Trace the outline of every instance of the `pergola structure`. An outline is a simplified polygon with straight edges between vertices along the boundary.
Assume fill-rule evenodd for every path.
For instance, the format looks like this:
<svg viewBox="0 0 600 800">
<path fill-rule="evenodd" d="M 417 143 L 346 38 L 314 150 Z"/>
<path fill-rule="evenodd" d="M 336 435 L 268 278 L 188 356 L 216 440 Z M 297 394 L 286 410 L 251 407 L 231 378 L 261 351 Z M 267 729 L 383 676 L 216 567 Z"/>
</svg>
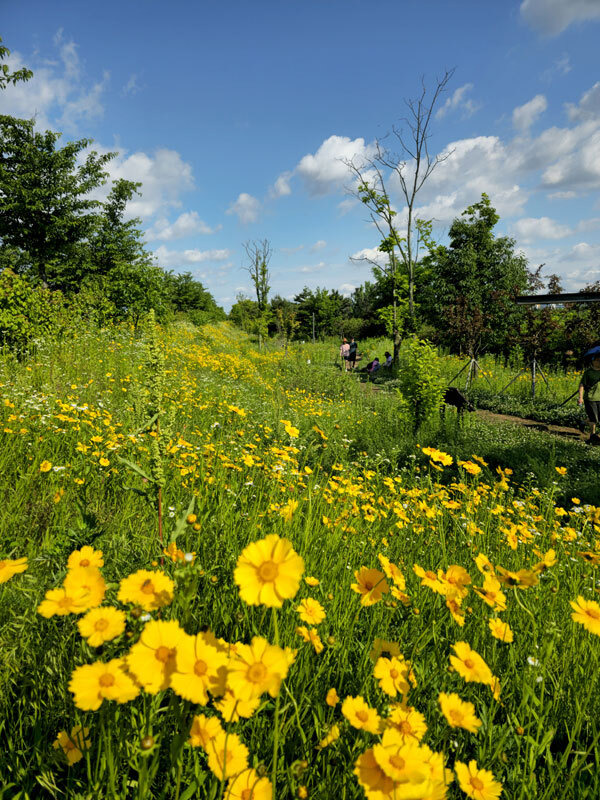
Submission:
<svg viewBox="0 0 600 800">
<path fill-rule="evenodd" d="M 524 295 L 520 296 L 515 299 L 516 304 L 521 305 L 560 305 L 582 303 L 589 303 L 600 302 L 600 292 L 578 292 L 576 293 L 544 294 L 534 295 Z"/>
</svg>

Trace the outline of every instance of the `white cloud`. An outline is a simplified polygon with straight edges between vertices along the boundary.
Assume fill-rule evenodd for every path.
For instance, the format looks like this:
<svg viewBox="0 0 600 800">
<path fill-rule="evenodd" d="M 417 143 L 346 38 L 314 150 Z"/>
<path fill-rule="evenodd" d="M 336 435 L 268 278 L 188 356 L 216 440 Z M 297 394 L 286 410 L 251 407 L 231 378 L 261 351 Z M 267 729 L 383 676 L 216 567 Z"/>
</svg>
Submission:
<svg viewBox="0 0 600 800">
<path fill-rule="evenodd" d="M 371 248 L 364 248 L 356 252 L 350 256 L 350 260 L 354 262 L 367 261 L 376 263 L 380 266 L 385 266 L 388 260 L 388 255 L 380 250 L 376 247 Z"/>
<path fill-rule="evenodd" d="M 313 244 L 310 248 L 310 252 L 316 252 L 326 247 L 327 243 L 323 240 L 319 240 Z"/>
<path fill-rule="evenodd" d="M 586 262 L 597 267 L 600 261 L 600 244 L 590 244 L 586 242 L 580 242 L 575 245 L 563 256 L 561 260 L 566 261 Z"/>
<path fill-rule="evenodd" d="M 441 119 L 449 112 L 462 109 L 464 116 L 470 117 L 481 107 L 469 99 L 464 96 L 473 89 L 473 83 L 468 83 L 455 90 L 451 97 L 449 97 L 441 108 L 436 112 L 436 118 Z"/>
<path fill-rule="evenodd" d="M 173 240 L 197 234 L 211 234 L 220 228 L 212 229 L 204 222 L 200 218 L 196 211 L 182 213 L 172 224 L 164 217 L 159 218 L 146 232 L 146 237 L 149 241 L 156 240 L 172 241 Z"/>
<path fill-rule="evenodd" d="M 281 174 L 270 189 L 268 194 L 273 198 L 277 198 L 290 195 L 291 193 L 291 189 L 289 181 L 292 176 L 292 172 L 288 171 Z"/>
<path fill-rule="evenodd" d="M 10 85 L 0 93 L 0 113 L 28 119 L 35 118 L 38 129 L 57 128 L 77 133 L 80 124 L 101 117 L 104 111 L 102 99 L 110 77 L 107 71 L 90 86 L 77 53 L 77 45 L 72 41 L 64 41 L 61 30 L 53 39 L 59 60 L 46 61 L 38 65 L 35 58 L 25 60 L 20 53 L 13 51 L 6 62 L 11 72 L 27 66 L 33 69 L 34 75 L 30 81 Z"/>
<path fill-rule="evenodd" d="M 374 145 L 367 145 L 362 137 L 352 140 L 348 137 L 332 135 L 322 143 L 315 153 L 305 155 L 296 166 L 295 171 L 303 180 L 310 194 L 321 195 L 337 190 L 349 182 L 351 176 L 344 160 L 355 160 L 359 163 L 372 156 L 375 152 Z"/>
<path fill-rule="evenodd" d="M 600 188 L 600 121 L 583 123 L 575 129 L 564 133 L 564 139 L 571 142 L 571 147 L 564 147 L 565 153 L 545 169 L 542 175 L 542 182 L 545 187 L 567 190 L 590 190 Z"/>
<path fill-rule="evenodd" d="M 548 194 L 548 199 L 571 199 L 577 196 L 574 191 L 558 191 Z"/>
<path fill-rule="evenodd" d="M 179 267 L 187 265 L 192 265 L 207 262 L 223 262 L 230 258 L 230 251 L 226 249 L 216 249 L 203 251 L 196 249 L 189 249 L 182 251 L 176 251 L 170 250 L 165 246 L 161 244 L 154 252 L 159 265 L 163 267 Z"/>
<path fill-rule="evenodd" d="M 527 242 L 540 239 L 548 239 L 552 240 L 564 238 L 572 234 L 572 229 L 547 217 L 539 218 L 523 218 L 514 223 L 513 229 L 518 239 Z"/>
<path fill-rule="evenodd" d="M 279 248 L 280 252 L 284 254 L 285 255 L 292 255 L 304 249 L 304 245 L 297 245 L 299 246 L 291 247 L 287 247 L 289 248 L 283 247 Z"/>
<path fill-rule="evenodd" d="M 300 267 L 297 271 L 304 274 L 308 274 L 322 271 L 326 266 L 326 262 L 322 261 L 315 265 L 307 265 Z"/>
<path fill-rule="evenodd" d="M 518 130 L 522 132 L 527 132 L 532 125 L 537 119 L 547 108 L 547 101 L 544 95 L 539 94 L 523 105 L 518 107 L 513 110 L 512 118 L 513 126 Z"/>
<path fill-rule="evenodd" d="M 588 90 L 583 95 L 577 105 L 569 103 L 565 105 L 570 120 L 575 121 L 581 121 L 591 119 L 600 119 L 600 81 L 598 81 Z"/>
<path fill-rule="evenodd" d="M 347 283 L 342 283 L 338 288 L 338 292 L 344 297 L 350 297 L 356 288 L 354 285 Z"/>
<path fill-rule="evenodd" d="M 236 214 L 240 222 L 244 224 L 255 222 L 258 218 L 261 205 L 258 199 L 247 193 L 240 193 L 237 199 L 226 212 L 229 215 Z"/>
<path fill-rule="evenodd" d="M 597 0 L 523 0 L 520 7 L 521 16 L 531 27 L 547 35 L 556 35 L 560 33 L 573 23 L 600 19 L 600 5 Z"/>
<path fill-rule="evenodd" d="M 131 95 L 135 95 L 141 88 L 138 83 L 138 77 L 136 73 L 132 73 L 129 78 L 127 82 L 123 87 L 121 92 L 123 96 Z"/>
<path fill-rule="evenodd" d="M 164 215 L 167 210 L 181 206 L 180 194 L 192 189 L 194 185 L 191 165 L 183 160 L 177 150 L 159 149 L 150 155 L 140 151 L 128 155 L 126 151 L 120 151 L 115 159 L 109 162 L 106 166 L 109 177 L 107 185 L 101 189 L 91 194 L 100 200 L 105 197 L 111 182 L 120 178 L 142 183 L 141 196 L 136 196 L 127 206 L 127 218 L 140 217 L 145 221 L 157 214 Z M 97 143 L 88 149 L 103 152 L 108 151 Z"/>
</svg>

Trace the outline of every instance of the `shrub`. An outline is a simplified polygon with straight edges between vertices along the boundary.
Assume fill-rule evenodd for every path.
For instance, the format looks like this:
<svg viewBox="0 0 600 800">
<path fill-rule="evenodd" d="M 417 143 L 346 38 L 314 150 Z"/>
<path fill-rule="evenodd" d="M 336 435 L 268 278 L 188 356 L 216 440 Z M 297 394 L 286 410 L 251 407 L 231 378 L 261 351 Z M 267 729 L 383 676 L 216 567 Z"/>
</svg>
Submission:
<svg viewBox="0 0 600 800">
<path fill-rule="evenodd" d="M 415 337 L 411 337 L 403 343 L 400 353 L 398 373 L 399 389 L 407 404 L 408 411 L 413 421 L 415 429 L 418 430 L 424 422 L 440 408 L 443 394 L 440 373 L 440 366 L 439 359 L 436 349 L 426 341 Z"/>
<path fill-rule="evenodd" d="M 24 348 L 35 338 L 51 333 L 64 305 L 63 294 L 32 285 L 29 281 L 7 268 L 0 273 L 0 340 L 3 345 L 18 352 Z"/>
</svg>

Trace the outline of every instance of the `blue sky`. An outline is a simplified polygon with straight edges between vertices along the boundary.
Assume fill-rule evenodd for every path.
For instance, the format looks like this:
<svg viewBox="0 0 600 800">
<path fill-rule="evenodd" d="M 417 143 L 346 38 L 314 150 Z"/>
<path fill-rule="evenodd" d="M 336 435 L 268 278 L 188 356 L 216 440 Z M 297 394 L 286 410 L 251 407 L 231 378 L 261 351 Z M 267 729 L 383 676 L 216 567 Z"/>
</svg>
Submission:
<svg viewBox="0 0 600 800">
<path fill-rule="evenodd" d="M 119 151 L 109 168 L 111 176 L 143 181 L 142 196 L 130 204 L 128 214 L 141 217 L 148 247 L 166 269 L 192 272 L 227 309 L 241 291 L 252 295 L 245 266 L 243 242 L 268 238 L 272 245 L 272 291 L 291 298 L 305 286 L 335 288 L 347 294 L 370 277 L 370 266 L 349 260 L 358 253 L 375 256 L 379 239 L 362 206 L 351 197 L 352 180 L 341 159 L 369 157 L 375 143 L 404 117 L 404 100 L 418 95 L 422 75 L 430 87 L 447 67 L 456 70 L 432 124 L 431 150 L 451 155 L 435 171 L 418 195 L 419 216 L 434 220 L 436 240 L 444 243 L 451 220 L 486 191 L 502 217 L 496 231 L 512 235 L 533 266 L 546 263 L 545 272 L 561 274 L 565 287 L 574 290 L 600 278 L 600 6 L 599 0 L 418 0 L 272 0 L 204 2 L 133 0 L 95 4 L 63 0 L 3 0 L 1 35 L 12 66 L 27 65 L 35 72 L 31 82 L 6 89 L 0 96 L 0 113 L 36 118 L 38 126 L 62 131 L 65 138 L 93 138 L 95 150 Z M 401 221 L 404 205 L 391 180 L 390 190 Z"/>
</svg>

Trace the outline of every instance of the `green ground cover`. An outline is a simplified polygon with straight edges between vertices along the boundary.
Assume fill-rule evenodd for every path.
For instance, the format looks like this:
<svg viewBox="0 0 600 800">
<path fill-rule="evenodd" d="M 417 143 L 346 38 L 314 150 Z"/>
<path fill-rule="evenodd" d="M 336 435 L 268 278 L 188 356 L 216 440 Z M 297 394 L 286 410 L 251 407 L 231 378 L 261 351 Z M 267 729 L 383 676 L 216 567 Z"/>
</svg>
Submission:
<svg viewBox="0 0 600 800">
<path fill-rule="evenodd" d="M 331 347 L 305 345 L 259 353 L 248 339 L 224 325 L 200 330 L 180 325 L 161 334 L 164 375 L 145 338 L 128 330 L 81 331 L 69 341 L 43 344 L 29 360 L 2 359 L 0 561 L 0 712 L 2 797 L 327 798 L 456 798 L 501 785 L 510 798 L 595 798 L 599 792 L 598 642 L 600 611 L 596 602 L 600 523 L 597 450 L 530 431 L 437 414 L 415 434 L 399 393 L 378 391 L 333 368 Z M 77 623 L 92 613 L 119 614 L 125 628 L 98 645 Z M 470 731 L 442 711 L 443 695 L 455 694 L 472 705 Z M 162 466 L 163 543 L 158 542 L 155 478 Z M 289 543 L 304 565 L 280 548 L 265 554 L 272 536 Z M 247 659 L 259 661 L 268 679 L 251 681 Z M 122 690 L 109 694 L 107 662 L 113 663 Z M 193 636 L 197 652 L 187 679 L 184 654 Z M 163 396 L 159 431 L 152 415 L 158 388 Z M 27 557 L 27 569 L 10 576 L 11 562 Z M 85 746 L 79 735 L 67 738 L 77 724 L 88 730 Z M 76 613 L 56 612 L 65 596 Z M 280 589 L 281 607 L 273 607 L 273 587 Z M 202 660 L 208 692 L 199 687 Z M 477 760 L 469 777 L 460 765 Z M 288 578 L 271 577 L 274 563 Z M 257 584 L 270 590 L 253 596 Z M 157 466 L 157 445 L 165 450 Z"/>
</svg>

